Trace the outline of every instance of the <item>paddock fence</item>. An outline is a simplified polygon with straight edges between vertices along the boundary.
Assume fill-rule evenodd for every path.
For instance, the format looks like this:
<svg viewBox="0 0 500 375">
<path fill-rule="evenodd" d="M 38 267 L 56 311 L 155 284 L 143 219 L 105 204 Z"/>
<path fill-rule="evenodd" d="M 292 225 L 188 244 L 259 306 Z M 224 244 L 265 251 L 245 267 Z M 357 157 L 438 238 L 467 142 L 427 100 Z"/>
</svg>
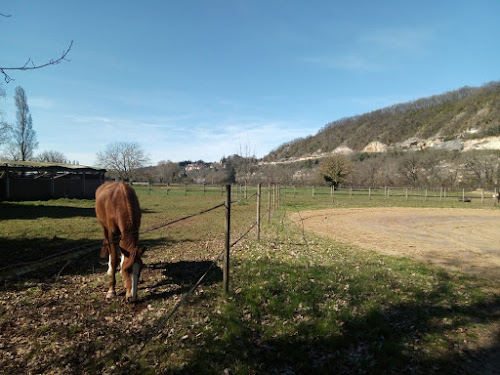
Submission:
<svg viewBox="0 0 500 375">
<path fill-rule="evenodd" d="M 279 196 L 290 198 L 345 199 L 360 199 L 384 201 L 396 200 L 413 201 L 459 201 L 491 204 L 494 194 L 498 194 L 498 187 L 491 191 L 483 189 L 472 190 L 463 188 L 458 189 L 436 188 L 385 187 L 346 187 L 336 188 L 324 186 L 296 186 L 273 184 L 267 184 L 268 190 Z M 162 194 L 168 196 L 225 196 L 225 185 L 201 184 L 155 184 L 139 182 L 133 184 L 136 188 L 148 190 L 148 194 Z M 255 192 L 258 187 L 232 184 L 233 196 L 240 198 L 246 197 Z"/>
<path fill-rule="evenodd" d="M 232 200 L 231 193 L 231 185 L 226 185 L 223 192 L 226 198 L 224 202 L 204 210 L 193 213 L 144 230 L 139 231 L 139 236 L 162 229 L 192 218 L 198 216 L 220 209 L 224 209 L 225 235 L 225 248 L 215 260 L 220 261 L 223 254 L 224 293 L 229 291 L 229 279 L 230 249 L 248 235 L 255 228 L 257 240 L 260 240 L 262 217 L 267 214 L 270 219 L 271 212 L 277 209 L 277 203 L 278 199 L 273 196 L 277 193 L 276 189 L 271 196 L 271 190 L 269 190 L 269 200 L 267 212 L 262 213 L 261 202 L 261 187 L 260 183 L 257 187 L 247 191 L 244 196 L 238 197 L 238 190 L 236 190 L 236 198 Z M 0 281 L 5 281 L 15 278 L 19 278 L 26 274 L 41 270 L 45 268 L 66 262 L 58 273 L 60 274 L 66 265 L 73 260 L 90 253 L 98 251 L 107 243 L 100 241 L 93 241 L 83 245 L 62 250 L 58 252 L 36 260 L 17 263 L 0 268 Z M 242 202 L 248 201 L 256 196 L 256 220 L 246 229 L 240 234 L 231 233 L 231 207 Z M 115 241 L 119 243 L 119 237 Z M 236 234 L 237 238 L 233 239 Z"/>
</svg>

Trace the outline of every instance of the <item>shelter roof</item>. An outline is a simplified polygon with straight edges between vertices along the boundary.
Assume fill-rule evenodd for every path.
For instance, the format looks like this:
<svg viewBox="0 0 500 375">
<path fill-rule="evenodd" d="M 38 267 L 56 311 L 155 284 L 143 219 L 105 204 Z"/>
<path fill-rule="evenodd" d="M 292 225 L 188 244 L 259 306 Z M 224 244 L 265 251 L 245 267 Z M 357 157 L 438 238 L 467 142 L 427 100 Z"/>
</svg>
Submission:
<svg viewBox="0 0 500 375">
<path fill-rule="evenodd" d="M 26 169 L 43 171 L 47 171 L 82 172 L 106 172 L 106 169 L 99 168 L 88 166 L 68 164 L 62 163 L 44 162 L 26 161 L 22 161 L 0 160 L 0 167 L 5 166 L 11 169 L 21 169 L 26 170 Z"/>
</svg>

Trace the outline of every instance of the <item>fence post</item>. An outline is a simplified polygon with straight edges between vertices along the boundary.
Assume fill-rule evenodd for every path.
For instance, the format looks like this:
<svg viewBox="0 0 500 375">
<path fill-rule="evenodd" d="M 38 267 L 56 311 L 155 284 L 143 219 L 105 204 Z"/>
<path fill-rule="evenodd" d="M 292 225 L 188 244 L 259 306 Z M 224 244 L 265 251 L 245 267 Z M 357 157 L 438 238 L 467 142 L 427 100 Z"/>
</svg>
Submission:
<svg viewBox="0 0 500 375">
<path fill-rule="evenodd" d="M 312 195 L 313 199 L 315 195 L 315 189 L 313 185 L 312 187 Z"/>
<path fill-rule="evenodd" d="M 425 201 L 427 201 L 428 195 L 428 191 L 426 187 L 425 192 Z"/>
<path fill-rule="evenodd" d="M 371 199 L 371 187 L 369 187 L 368 190 L 368 195 L 370 201 Z"/>
<path fill-rule="evenodd" d="M 279 184 L 277 186 L 277 210 L 280 206 L 281 202 L 281 188 Z"/>
<path fill-rule="evenodd" d="M 462 201 L 465 201 L 465 188 L 463 188 L 462 197 Z"/>
<path fill-rule="evenodd" d="M 261 223 L 261 183 L 259 183 L 257 189 L 257 241 L 260 241 Z"/>
<path fill-rule="evenodd" d="M 408 196 L 409 198 L 408 192 L 408 188 L 406 188 L 405 195 L 406 201 L 408 201 Z"/>
<path fill-rule="evenodd" d="M 270 223 L 271 217 L 271 183 L 268 183 L 268 224 Z"/>
<path fill-rule="evenodd" d="M 228 294 L 229 290 L 229 276 L 230 254 L 230 224 L 231 190 L 231 186 L 229 183 L 226 187 L 226 196 L 225 205 L 226 209 L 225 220 L 225 253 L 223 265 L 223 283 L 224 293 Z"/>
</svg>

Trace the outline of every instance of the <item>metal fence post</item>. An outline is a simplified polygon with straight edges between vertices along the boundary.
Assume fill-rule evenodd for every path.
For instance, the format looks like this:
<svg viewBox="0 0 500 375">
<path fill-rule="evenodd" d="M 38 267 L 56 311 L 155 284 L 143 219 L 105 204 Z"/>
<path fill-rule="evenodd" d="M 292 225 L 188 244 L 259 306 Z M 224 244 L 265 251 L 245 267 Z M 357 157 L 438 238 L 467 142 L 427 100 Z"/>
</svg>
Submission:
<svg viewBox="0 0 500 375">
<path fill-rule="evenodd" d="M 224 293 L 228 294 L 229 290 L 229 277 L 230 255 L 230 221 L 231 199 L 231 186 L 229 183 L 226 187 L 226 196 L 225 205 L 226 209 L 225 220 L 225 253 L 223 265 L 223 283 Z"/>
</svg>

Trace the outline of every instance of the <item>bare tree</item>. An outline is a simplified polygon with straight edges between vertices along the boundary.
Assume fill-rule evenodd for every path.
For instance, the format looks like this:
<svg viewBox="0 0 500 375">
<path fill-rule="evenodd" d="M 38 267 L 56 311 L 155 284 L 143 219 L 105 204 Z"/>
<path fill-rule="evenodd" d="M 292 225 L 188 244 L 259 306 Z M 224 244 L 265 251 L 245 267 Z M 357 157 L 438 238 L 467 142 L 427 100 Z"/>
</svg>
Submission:
<svg viewBox="0 0 500 375">
<path fill-rule="evenodd" d="M 238 179 L 243 179 L 245 186 L 247 186 L 252 175 L 255 171 L 257 163 L 257 159 L 255 157 L 255 152 L 252 152 L 250 143 L 247 139 L 247 141 L 243 146 L 240 141 L 240 147 L 239 158 L 235 158 L 235 169 Z"/>
<path fill-rule="evenodd" d="M 48 151 L 44 151 L 38 155 L 37 154 L 36 160 L 42 162 L 64 163 L 69 163 L 63 153 L 55 150 L 46 150 Z"/>
<path fill-rule="evenodd" d="M 2 73 L 4 77 L 5 82 L 8 83 L 14 80 L 13 78 L 6 73 L 6 71 L 19 70 L 23 71 L 27 70 L 31 70 L 40 69 L 52 65 L 56 65 L 63 61 L 70 61 L 66 59 L 66 57 L 70 51 L 73 45 L 73 41 L 71 41 L 67 49 L 65 49 L 59 57 L 55 59 L 51 59 L 48 61 L 40 64 L 36 64 L 30 56 L 23 65 L 15 66 L 10 66 L 0 67 L 0 73 Z M 0 17 L 10 18 L 11 15 L 0 13 Z"/>
<path fill-rule="evenodd" d="M 465 176 L 472 182 L 476 182 L 477 187 L 483 188 L 492 187 L 498 184 L 498 179 L 500 172 L 500 164 L 498 155 L 490 155 L 477 152 L 469 152 L 464 157 L 465 161 L 462 167 Z"/>
<path fill-rule="evenodd" d="M 16 87 L 14 99 L 17 108 L 16 117 L 16 124 L 12 127 L 13 141 L 12 148 L 14 159 L 19 159 L 23 161 L 32 159 L 33 155 L 34 149 L 38 147 L 38 143 L 36 139 L 36 133 L 32 126 L 32 119 L 27 101 L 27 97 L 23 88 L 19 86 Z"/>
<path fill-rule="evenodd" d="M 134 176 L 135 170 L 138 168 L 144 167 L 150 160 L 137 142 L 117 142 L 108 145 L 104 151 L 97 153 L 97 165 L 117 173 L 120 179 L 124 181 L 130 181 Z"/>
<path fill-rule="evenodd" d="M 422 161 L 419 156 L 416 152 L 410 152 L 403 157 L 399 164 L 399 171 L 403 176 L 408 183 L 415 187 L 419 186 L 419 183 L 421 179 L 421 175 L 423 167 Z"/>
<path fill-rule="evenodd" d="M 4 112 L 0 110 L 0 145 L 1 145 L 6 142 L 9 138 L 9 133 L 10 127 L 8 123 L 4 121 Z M 6 94 L 4 89 L 3 89 L 0 84 L 0 98 L 5 98 Z"/>
<path fill-rule="evenodd" d="M 178 163 L 175 163 L 169 160 L 167 161 L 163 160 L 157 163 L 156 169 L 156 173 L 158 177 L 159 182 L 170 183 L 176 181 L 181 170 Z"/>
</svg>

